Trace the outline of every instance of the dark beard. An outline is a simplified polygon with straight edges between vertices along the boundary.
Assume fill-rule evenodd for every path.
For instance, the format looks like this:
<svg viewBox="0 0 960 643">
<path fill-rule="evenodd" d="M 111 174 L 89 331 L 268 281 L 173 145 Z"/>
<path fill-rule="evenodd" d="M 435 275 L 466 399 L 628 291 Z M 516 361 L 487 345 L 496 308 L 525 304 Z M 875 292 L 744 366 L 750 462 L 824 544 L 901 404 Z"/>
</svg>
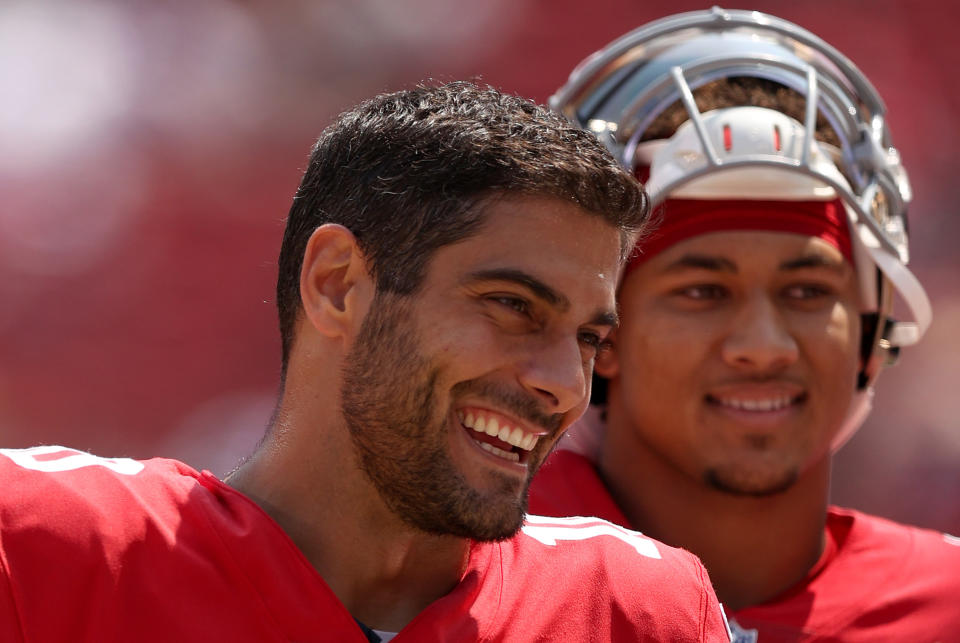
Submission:
<svg viewBox="0 0 960 643">
<path fill-rule="evenodd" d="M 387 505 L 404 523 L 428 533 L 489 541 L 509 538 L 520 529 L 527 506 L 526 482 L 521 493 L 518 487 L 521 483 L 508 475 L 491 472 L 493 490 L 481 492 L 471 486 L 450 459 L 447 443 L 447 409 L 437 409 L 436 387 L 442 368 L 423 355 L 411 313 L 413 307 L 407 297 L 377 293 L 357 338 L 345 362 L 341 400 L 342 411 L 354 445 L 358 463 Z"/>
</svg>

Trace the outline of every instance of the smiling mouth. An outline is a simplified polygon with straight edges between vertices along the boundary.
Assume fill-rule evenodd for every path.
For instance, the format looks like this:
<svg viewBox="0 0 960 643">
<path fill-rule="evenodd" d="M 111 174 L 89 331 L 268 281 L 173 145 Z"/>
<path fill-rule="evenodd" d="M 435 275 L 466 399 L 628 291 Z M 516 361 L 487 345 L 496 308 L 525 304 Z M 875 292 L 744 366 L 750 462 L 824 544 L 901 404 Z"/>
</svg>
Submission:
<svg viewBox="0 0 960 643">
<path fill-rule="evenodd" d="M 469 437 L 475 441 L 479 447 L 495 456 L 514 463 L 525 463 L 542 435 L 531 433 L 515 424 L 510 424 L 504 417 L 499 417 L 488 411 L 476 408 L 458 409 L 457 414 L 461 423 L 467 430 Z"/>
<path fill-rule="evenodd" d="M 802 404 L 807 398 L 807 393 L 800 393 L 795 395 L 751 396 L 719 396 L 707 395 L 706 399 L 709 404 L 738 411 L 757 413 L 766 413 L 779 411 Z"/>
</svg>

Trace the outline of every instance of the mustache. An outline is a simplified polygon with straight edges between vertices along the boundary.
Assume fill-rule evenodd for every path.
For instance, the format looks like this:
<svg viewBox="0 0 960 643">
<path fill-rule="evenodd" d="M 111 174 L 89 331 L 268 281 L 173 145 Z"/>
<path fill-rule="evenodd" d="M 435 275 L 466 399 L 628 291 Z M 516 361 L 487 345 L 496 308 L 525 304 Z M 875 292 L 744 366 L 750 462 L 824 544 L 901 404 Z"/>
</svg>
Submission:
<svg viewBox="0 0 960 643">
<path fill-rule="evenodd" d="M 509 389 L 493 383 L 473 380 L 469 380 L 455 384 L 452 388 L 451 393 L 454 398 L 467 394 L 472 394 L 490 400 L 505 410 L 530 423 L 546 430 L 551 434 L 555 434 L 561 427 L 563 420 L 563 414 L 548 414 L 543 412 L 540 405 L 534 397 L 526 393 L 513 389 Z"/>
</svg>

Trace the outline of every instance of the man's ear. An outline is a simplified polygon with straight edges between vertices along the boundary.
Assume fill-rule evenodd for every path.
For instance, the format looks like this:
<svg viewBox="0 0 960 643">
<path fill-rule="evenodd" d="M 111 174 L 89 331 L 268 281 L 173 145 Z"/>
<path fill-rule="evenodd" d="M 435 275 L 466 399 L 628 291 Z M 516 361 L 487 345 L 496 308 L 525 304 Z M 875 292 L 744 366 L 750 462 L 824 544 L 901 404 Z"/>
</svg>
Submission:
<svg viewBox="0 0 960 643">
<path fill-rule="evenodd" d="M 305 318 L 322 335 L 329 337 L 348 337 L 355 331 L 366 312 L 374 292 L 373 284 L 366 263 L 352 232 L 343 226 L 336 224 L 323 224 L 314 231 L 306 245 L 300 277 L 300 296 Z"/>
<path fill-rule="evenodd" d="M 595 361 L 594 368 L 595 373 L 607 379 L 611 379 L 619 373 L 619 361 L 617 347 L 617 329 L 615 329 L 608 335 L 608 340 L 610 344 L 607 348 L 599 353 Z"/>
</svg>

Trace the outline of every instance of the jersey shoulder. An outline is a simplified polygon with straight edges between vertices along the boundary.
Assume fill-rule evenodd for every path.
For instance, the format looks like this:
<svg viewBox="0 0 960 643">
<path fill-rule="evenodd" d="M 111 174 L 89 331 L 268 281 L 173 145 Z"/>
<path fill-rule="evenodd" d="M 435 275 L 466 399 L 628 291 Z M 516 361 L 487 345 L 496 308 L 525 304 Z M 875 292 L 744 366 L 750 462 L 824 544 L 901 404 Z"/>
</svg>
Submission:
<svg viewBox="0 0 960 643">
<path fill-rule="evenodd" d="M 62 579 L 73 574 L 82 578 L 85 569 L 120 569 L 128 550 L 135 546 L 162 549 L 175 539 L 182 520 L 179 507 L 197 484 L 197 473 L 183 463 L 160 459 L 141 461 L 125 458 L 104 458 L 60 446 L 45 446 L 29 449 L 0 449 L 0 488 L 5 489 L 0 499 L 0 551 L 10 574 L 22 578 L 55 570 Z"/>
<path fill-rule="evenodd" d="M 641 621 L 630 626 L 637 632 L 647 632 L 648 640 L 729 640 L 729 632 L 706 571 L 694 554 L 667 545 L 624 527 L 628 521 L 608 492 L 589 457 L 573 450 L 559 449 L 553 453 L 534 478 L 530 488 L 529 502 L 532 513 L 522 529 L 520 542 L 533 553 L 528 557 L 537 564 L 570 566 L 571 572 L 555 579 L 554 586 L 570 586 L 571 595 L 582 599 L 578 586 L 605 587 L 603 595 Z M 671 624 L 681 626 L 682 634 L 670 630 Z"/>
<path fill-rule="evenodd" d="M 836 555 L 821 575 L 832 584 L 843 586 L 863 583 L 867 574 L 875 596 L 885 596 L 884 601 L 898 600 L 908 603 L 918 602 L 931 608 L 941 604 L 956 614 L 955 624 L 960 632 L 960 610 L 956 609 L 956 596 L 960 594 L 960 538 L 933 530 L 905 524 L 853 510 L 832 507 L 828 515 L 828 529 L 832 530 L 838 544 Z"/>
<path fill-rule="evenodd" d="M 837 638 L 850 642 L 882 640 L 947 640 L 960 631 L 960 616 L 956 596 L 960 594 L 960 539 L 931 530 L 903 524 L 849 509 L 831 507 L 827 516 L 827 538 L 834 549 L 805 581 L 773 601 L 736 612 L 733 617 L 742 627 L 758 630 L 761 640 L 804 640 L 808 637 Z"/>
<path fill-rule="evenodd" d="M 619 629 L 624 633 L 632 632 L 643 640 L 696 640 L 729 641 L 722 612 L 706 571 L 700 561 L 689 552 L 669 546 L 631 530 L 595 517 L 548 517 L 528 515 L 519 534 L 504 547 L 504 597 L 513 596 L 526 612 L 534 611 L 540 614 L 554 614 L 557 619 L 573 618 L 584 623 L 605 614 L 595 627 Z"/>
<path fill-rule="evenodd" d="M 64 447 L 43 447 L 23 450 L 0 450 L 0 589 L 0 640 L 105 641 L 239 640 L 274 641 L 356 641 L 363 637 L 351 616 L 279 526 L 254 503 L 207 472 L 200 473 L 178 461 L 158 458 L 142 461 L 120 458 L 103 458 Z"/>
<path fill-rule="evenodd" d="M 960 589 L 960 538 L 930 529 L 900 523 L 884 518 L 863 513 L 855 510 L 831 507 L 827 517 L 827 527 L 837 545 L 837 551 L 829 566 L 832 573 L 850 572 L 868 565 L 871 569 L 882 570 L 875 580 L 879 581 L 883 574 L 896 574 L 901 571 L 908 571 L 910 576 L 936 579 L 936 584 L 945 583 L 953 589 Z M 859 576 L 862 581 L 862 569 Z"/>
<path fill-rule="evenodd" d="M 6 491 L 0 499 L 0 523 L 6 536 L 26 530 L 58 532 L 66 539 L 77 538 L 89 530 L 111 533 L 135 522 L 135 514 L 149 511 L 155 520 L 175 516 L 173 509 L 179 498 L 187 494 L 196 485 L 199 474 L 185 464 L 171 460 L 159 459 L 140 461 L 127 458 L 105 458 L 61 446 L 44 446 L 27 449 L 0 449 L 0 484 Z"/>
</svg>

